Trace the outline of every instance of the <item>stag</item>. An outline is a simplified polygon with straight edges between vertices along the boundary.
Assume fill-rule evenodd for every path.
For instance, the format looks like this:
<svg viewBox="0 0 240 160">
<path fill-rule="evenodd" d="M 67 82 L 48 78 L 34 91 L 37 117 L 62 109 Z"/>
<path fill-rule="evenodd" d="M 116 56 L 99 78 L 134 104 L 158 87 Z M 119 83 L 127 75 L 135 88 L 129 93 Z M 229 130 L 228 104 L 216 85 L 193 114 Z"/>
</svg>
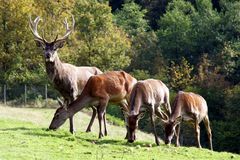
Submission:
<svg viewBox="0 0 240 160">
<path fill-rule="evenodd" d="M 164 117 L 163 121 L 165 124 L 165 142 L 166 144 L 170 144 L 175 132 L 176 138 L 176 146 L 180 146 L 179 140 L 180 128 L 180 124 L 182 120 L 185 121 L 192 123 L 195 129 L 196 137 L 197 144 L 199 148 L 201 148 L 200 139 L 200 129 L 199 124 L 202 120 L 204 122 L 208 135 L 209 143 L 211 151 L 212 149 L 212 137 L 209 118 L 208 117 L 208 109 L 207 104 L 203 97 L 197 94 L 195 94 L 191 92 L 187 92 L 179 91 L 174 101 L 172 114 L 169 116 L 165 114 Z"/>
<path fill-rule="evenodd" d="M 103 136 L 102 130 L 102 126 L 103 116 L 106 112 L 106 108 L 109 102 L 120 105 L 122 111 L 128 112 L 128 102 L 131 91 L 135 83 L 137 82 L 135 78 L 123 71 L 110 71 L 112 72 L 107 72 L 103 74 L 97 75 L 90 77 L 82 92 L 75 101 L 72 102 L 67 109 L 63 108 L 59 108 L 56 112 L 54 116 L 50 125 L 49 129 L 57 129 L 65 122 L 67 118 L 72 117 L 76 113 L 84 108 L 84 106 L 91 105 L 96 106 L 97 110 L 98 117 L 99 123 L 99 139 Z"/>
<path fill-rule="evenodd" d="M 102 73 L 98 68 L 94 67 L 79 67 L 66 63 L 61 62 L 59 58 L 57 53 L 58 49 L 62 48 L 68 37 L 71 33 L 73 31 L 75 22 L 74 17 L 72 17 L 72 26 L 70 29 L 66 18 L 64 21 L 64 23 L 66 30 L 65 36 L 58 38 L 58 34 L 53 42 L 48 42 L 43 36 L 41 37 L 38 33 L 37 27 L 41 17 L 37 17 L 33 22 L 30 16 L 30 28 L 34 36 L 36 43 L 38 47 L 42 47 L 45 59 L 46 72 L 49 78 L 53 84 L 54 88 L 60 92 L 64 99 L 64 102 L 58 101 L 62 109 L 64 106 L 68 106 L 71 102 L 77 98 L 77 97 L 82 91 L 85 85 L 89 78 L 93 75 L 101 74 Z M 87 131 L 91 131 L 91 127 L 94 120 L 96 116 L 96 109 L 92 106 L 93 112 L 92 117 L 87 129 Z M 70 132 L 73 133 L 74 131 L 73 121 L 73 117 L 69 117 L 70 127 Z"/>
<path fill-rule="evenodd" d="M 159 141 L 155 127 L 155 113 L 158 117 L 162 118 L 163 116 L 161 110 L 161 105 L 164 105 L 166 111 L 170 113 L 171 113 L 171 109 L 169 101 L 169 90 L 163 82 L 159 80 L 152 79 L 148 79 L 143 81 L 138 81 L 134 86 L 132 92 L 130 96 L 130 113 L 128 113 L 127 123 L 128 133 L 128 142 L 132 142 L 131 143 L 135 141 L 135 131 L 138 126 L 138 122 L 143 116 L 146 109 L 149 111 L 153 130 L 154 131 L 155 141 L 157 145 L 159 145 Z"/>
</svg>

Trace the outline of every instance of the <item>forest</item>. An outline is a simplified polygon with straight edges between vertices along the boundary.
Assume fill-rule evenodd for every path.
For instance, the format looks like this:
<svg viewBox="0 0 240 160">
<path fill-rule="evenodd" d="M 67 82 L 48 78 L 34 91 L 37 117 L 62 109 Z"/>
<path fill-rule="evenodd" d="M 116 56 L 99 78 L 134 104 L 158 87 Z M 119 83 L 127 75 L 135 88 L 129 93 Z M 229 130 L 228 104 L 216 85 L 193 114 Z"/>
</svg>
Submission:
<svg viewBox="0 0 240 160">
<path fill-rule="evenodd" d="M 214 150 L 240 153 L 240 117 L 240 75 L 240 1 L 236 0 L 122 0 L 58 0 L 54 1 L 42 0 L 0 0 L 0 85 L 8 84 L 14 86 L 21 84 L 45 84 L 49 82 L 46 72 L 42 49 L 35 45 L 34 38 L 29 27 L 29 17 L 35 18 L 40 15 L 41 19 L 38 28 L 40 33 L 44 35 L 47 40 L 54 40 L 57 34 L 62 35 L 66 31 L 62 23 L 65 17 L 70 24 L 72 14 L 76 20 L 75 29 L 64 46 L 59 51 L 60 60 L 79 66 L 96 66 L 103 71 L 118 70 L 123 70 L 129 73 L 139 80 L 150 78 L 160 79 L 170 88 L 172 100 L 179 90 L 195 92 L 203 96 L 208 103 L 209 113 L 213 135 L 213 146 Z M 152 131 L 142 123 L 139 128 L 146 131 Z M 206 139 L 207 135 L 203 129 L 202 139 Z M 191 140 L 184 142 L 186 145 L 191 144 Z M 186 139 L 189 134 L 183 131 Z"/>
</svg>

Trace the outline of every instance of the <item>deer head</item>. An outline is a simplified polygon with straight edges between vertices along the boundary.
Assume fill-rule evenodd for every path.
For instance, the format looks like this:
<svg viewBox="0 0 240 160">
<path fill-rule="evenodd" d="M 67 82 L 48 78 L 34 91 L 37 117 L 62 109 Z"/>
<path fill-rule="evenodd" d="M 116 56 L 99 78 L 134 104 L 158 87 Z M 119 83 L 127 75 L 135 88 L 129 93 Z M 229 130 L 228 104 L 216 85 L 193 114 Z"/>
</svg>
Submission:
<svg viewBox="0 0 240 160">
<path fill-rule="evenodd" d="M 59 107 L 56 111 L 54 115 L 54 118 L 53 118 L 49 127 L 50 130 L 54 130 L 58 129 L 61 125 L 63 125 L 65 121 L 69 118 L 69 114 L 68 110 L 64 107 Z"/>
<path fill-rule="evenodd" d="M 175 131 L 175 127 L 181 122 L 182 118 L 182 116 L 177 117 L 176 119 L 172 120 L 168 117 L 170 116 L 168 115 L 163 112 L 160 113 L 164 116 L 162 116 L 162 121 L 164 125 L 165 131 L 165 144 L 170 144 L 174 135 Z"/>
<path fill-rule="evenodd" d="M 35 38 L 36 45 L 39 47 L 42 47 L 44 51 L 44 55 L 46 62 L 54 62 L 55 59 L 57 55 L 57 50 L 60 48 L 62 48 L 68 36 L 70 35 L 74 28 L 75 22 L 73 15 L 72 17 L 72 27 L 70 30 L 68 23 L 67 24 L 67 20 L 65 17 L 64 23 L 66 30 L 66 32 L 64 36 L 60 38 L 59 39 L 57 34 L 56 38 L 52 42 L 48 42 L 44 37 L 44 33 L 42 37 L 38 34 L 38 32 L 37 27 L 40 20 L 41 20 L 39 16 L 33 21 L 32 20 L 30 16 L 30 18 L 29 25 L 32 32 Z"/>
<path fill-rule="evenodd" d="M 133 142 L 137 139 L 136 138 L 135 134 L 136 130 L 138 127 L 138 121 L 144 117 L 144 112 L 142 112 L 138 114 L 132 114 L 128 115 L 127 120 L 128 136 L 128 142 L 132 143 Z"/>
</svg>

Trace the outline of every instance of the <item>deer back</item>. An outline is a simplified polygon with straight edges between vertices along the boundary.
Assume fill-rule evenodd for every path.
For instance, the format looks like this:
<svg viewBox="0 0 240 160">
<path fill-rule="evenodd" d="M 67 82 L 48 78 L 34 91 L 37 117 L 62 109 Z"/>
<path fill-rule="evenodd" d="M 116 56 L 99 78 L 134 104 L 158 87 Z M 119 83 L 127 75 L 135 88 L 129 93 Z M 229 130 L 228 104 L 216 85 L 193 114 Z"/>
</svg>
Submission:
<svg viewBox="0 0 240 160">
<path fill-rule="evenodd" d="M 174 101 L 173 108 L 173 112 L 171 116 L 171 119 L 175 119 L 179 116 L 183 116 L 181 117 L 185 120 L 191 120 L 194 114 L 194 116 L 196 115 L 200 122 L 205 116 L 206 116 L 208 111 L 207 104 L 203 97 L 197 94 L 191 92 L 187 92 L 179 91 Z"/>
<path fill-rule="evenodd" d="M 90 96 L 94 97 L 105 98 L 106 96 L 108 97 L 110 101 L 115 102 L 123 100 L 121 99 L 126 99 L 130 93 L 132 89 L 132 86 L 136 83 L 136 79 L 127 73 L 123 71 L 110 71 L 112 72 L 107 72 L 103 74 L 96 75 L 91 77 L 90 78 L 86 85 L 83 92 L 90 94 Z"/>
<path fill-rule="evenodd" d="M 130 101 L 130 106 L 131 110 L 135 110 L 136 113 L 138 113 L 141 106 L 142 105 L 154 106 L 158 106 L 162 104 L 163 103 L 167 103 L 169 96 L 169 91 L 165 84 L 159 80 L 152 79 L 148 79 L 143 81 L 138 81 L 135 85 L 132 91 Z"/>
</svg>

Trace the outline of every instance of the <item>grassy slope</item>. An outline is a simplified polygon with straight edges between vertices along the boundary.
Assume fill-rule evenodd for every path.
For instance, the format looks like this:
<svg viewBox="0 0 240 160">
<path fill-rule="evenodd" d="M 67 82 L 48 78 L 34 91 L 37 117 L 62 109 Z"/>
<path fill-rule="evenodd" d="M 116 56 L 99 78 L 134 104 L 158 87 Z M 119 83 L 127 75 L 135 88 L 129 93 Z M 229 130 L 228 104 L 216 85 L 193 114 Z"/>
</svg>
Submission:
<svg viewBox="0 0 240 160">
<path fill-rule="evenodd" d="M 68 126 L 66 123 L 59 131 L 45 131 L 52 117 L 54 110 L 50 109 L 33 109 L 21 108 L 0 107 L 0 159 L 78 159 L 124 159 L 172 159 L 240 159 L 239 155 L 223 152 L 219 153 L 210 151 L 206 149 L 199 149 L 192 147 L 169 147 L 164 145 L 149 147 L 148 146 L 153 143 L 153 136 L 151 135 L 140 132 L 137 133 L 138 139 L 136 143 L 131 144 L 127 144 L 123 138 L 125 135 L 125 128 L 108 125 L 109 133 L 110 135 L 100 140 L 97 139 L 98 126 L 96 121 L 93 127 L 93 133 L 88 133 L 82 132 L 85 130 L 90 117 L 83 113 L 78 114 L 75 119 L 76 128 L 78 130 L 74 137 L 68 131 Z"/>
</svg>

